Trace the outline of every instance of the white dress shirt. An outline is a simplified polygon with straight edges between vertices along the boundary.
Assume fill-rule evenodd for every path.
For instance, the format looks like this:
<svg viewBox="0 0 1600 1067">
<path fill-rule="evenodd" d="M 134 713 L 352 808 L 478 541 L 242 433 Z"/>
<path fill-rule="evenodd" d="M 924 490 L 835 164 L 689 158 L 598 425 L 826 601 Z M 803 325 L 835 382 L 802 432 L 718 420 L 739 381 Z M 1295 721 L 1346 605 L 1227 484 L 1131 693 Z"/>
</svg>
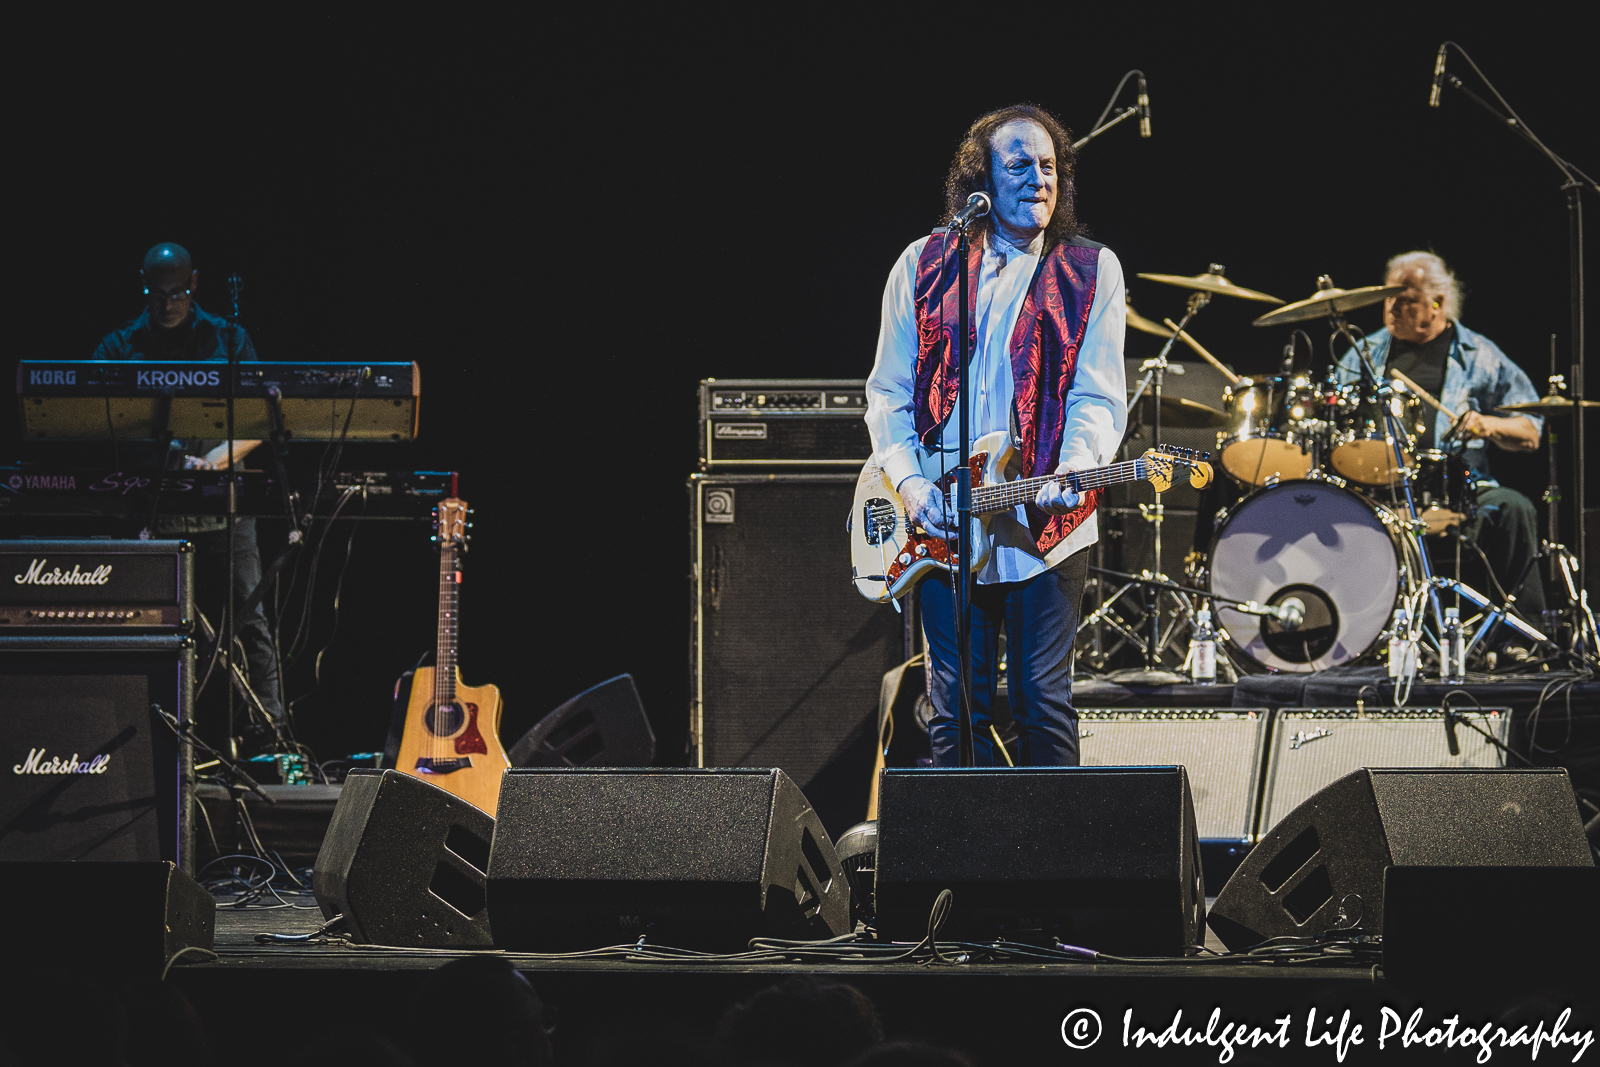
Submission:
<svg viewBox="0 0 1600 1067">
<path fill-rule="evenodd" d="M 1112 463 L 1126 427 L 1126 380 L 1122 353 L 1125 323 L 1124 277 L 1116 255 L 1104 248 L 1099 251 L 1096 291 L 1067 400 L 1058 472 L 1087 469 Z M 921 470 L 913 404 L 918 337 L 914 299 L 917 266 L 926 243 L 938 237 L 924 237 L 907 247 L 891 272 L 883 296 L 881 327 L 874 368 L 867 382 L 867 421 L 876 459 L 895 486 Z M 1009 429 L 1015 389 L 1009 349 L 1013 328 L 1038 266 L 1042 237 L 1025 249 L 1016 249 L 991 236 L 984 249 L 976 293 L 977 348 L 969 373 L 970 434 L 974 441 L 987 432 Z M 1098 540 L 1097 516 L 1092 514 L 1043 557 L 1029 531 L 1024 507 L 991 518 L 992 554 L 976 580 L 981 583 L 1022 582 L 1046 571 Z M 943 428 L 941 445 L 954 466 L 961 449 L 959 418 L 953 411 Z"/>
</svg>

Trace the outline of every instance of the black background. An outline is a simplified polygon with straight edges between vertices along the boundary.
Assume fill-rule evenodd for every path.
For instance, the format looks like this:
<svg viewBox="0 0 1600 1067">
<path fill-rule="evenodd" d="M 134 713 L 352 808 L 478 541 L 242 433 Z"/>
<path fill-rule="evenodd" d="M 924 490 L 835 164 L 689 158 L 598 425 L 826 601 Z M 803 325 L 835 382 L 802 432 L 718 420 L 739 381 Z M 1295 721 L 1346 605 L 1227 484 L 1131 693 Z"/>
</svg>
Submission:
<svg viewBox="0 0 1600 1067">
<path fill-rule="evenodd" d="M 200 304 L 221 313 L 226 274 L 244 276 L 243 320 L 267 360 L 418 360 L 423 368 L 422 437 L 412 446 L 351 448 L 347 467 L 458 469 L 477 521 L 463 598 L 462 661 L 466 681 L 503 688 L 506 743 L 579 688 L 632 671 L 655 722 L 664 763 L 681 760 L 687 719 L 688 535 L 684 479 L 694 467 L 695 382 L 702 377 L 863 377 L 871 366 L 883 280 L 899 251 L 938 221 L 943 174 L 960 133 L 982 111 L 1024 99 L 1048 107 L 1081 134 L 1129 67 L 1149 78 L 1155 136 L 1122 125 L 1084 149 L 1077 178 L 1079 213 L 1127 270 L 1193 274 L 1220 262 L 1234 281 L 1294 301 L 1326 272 L 1344 287 L 1378 283 L 1387 255 L 1431 247 L 1454 266 L 1468 288 L 1464 321 L 1502 345 L 1543 390 L 1553 332 L 1568 352 L 1566 213 L 1556 170 L 1455 91 L 1426 108 L 1434 52 L 1443 38 L 1459 40 L 1550 145 L 1594 172 L 1594 94 L 1572 8 L 1523 4 L 1484 20 L 1396 15 L 1392 9 L 1215 6 L 1181 18 L 1133 5 L 1091 16 L 1064 6 L 957 13 L 910 6 L 875 17 L 677 14 L 645 24 L 618 13 L 602 22 L 457 15 L 449 22 L 346 16 L 216 22 L 156 12 L 122 25 L 33 27 L 12 41 L 27 69 L 12 100 L 8 358 L 87 358 L 100 335 L 139 312 L 139 257 L 158 240 L 185 243 L 201 268 Z M 370 522 L 357 531 L 337 635 L 322 661 L 322 687 L 297 706 L 299 733 L 326 758 L 380 745 L 393 679 L 432 643 L 434 566 L 423 527 Z M 1244 373 L 1274 366 L 1288 331 L 1251 329 L 1260 305 L 1215 300 L 1194 333 Z M 1500 478 L 1536 498 L 1544 482 L 1545 454 L 1493 457 Z M 1134 304 L 1148 317 L 1181 314 L 1185 293 L 1132 279 Z M 317 648 L 329 635 L 331 604 L 319 599 Z M 294 670 L 293 693 L 310 688 L 309 656 Z M 22 455 L 8 405 L 4 447 Z M 1129 334 L 1129 354 L 1153 352 L 1148 336 Z M 314 463 L 321 446 L 300 445 L 296 463 Z"/>
</svg>

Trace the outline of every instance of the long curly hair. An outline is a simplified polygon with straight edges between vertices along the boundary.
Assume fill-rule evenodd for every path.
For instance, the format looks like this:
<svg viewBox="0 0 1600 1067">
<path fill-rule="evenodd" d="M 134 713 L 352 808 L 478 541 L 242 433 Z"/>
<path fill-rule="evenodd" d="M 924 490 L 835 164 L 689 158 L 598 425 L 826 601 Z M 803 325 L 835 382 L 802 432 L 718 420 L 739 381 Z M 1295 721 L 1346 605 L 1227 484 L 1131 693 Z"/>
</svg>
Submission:
<svg viewBox="0 0 1600 1067">
<path fill-rule="evenodd" d="M 993 196 L 995 192 L 992 179 L 992 140 L 996 131 L 1009 122 L 1024 120 L 1034 122 L 1046 131 L 1054 144 L 1057 176 L 1057 204 L 1044 233 L 1045 250 L 1078 235 L 1082 230 L 1075 211 L 1074 195 L 1075 153 L 1070 132 L 1048 111 L 1030 104 L 1017 104 L 989 112 L 976 120 L 969 128 L 957 149 L 945 182 L 945 212 L 942 221 L 947 224 L 964 206 L 973 192 L 981 191 Z M 982 217 L 969 231 L 975 237 L 987 238 L 992 231 L 992 215 Z"/>
</svg>

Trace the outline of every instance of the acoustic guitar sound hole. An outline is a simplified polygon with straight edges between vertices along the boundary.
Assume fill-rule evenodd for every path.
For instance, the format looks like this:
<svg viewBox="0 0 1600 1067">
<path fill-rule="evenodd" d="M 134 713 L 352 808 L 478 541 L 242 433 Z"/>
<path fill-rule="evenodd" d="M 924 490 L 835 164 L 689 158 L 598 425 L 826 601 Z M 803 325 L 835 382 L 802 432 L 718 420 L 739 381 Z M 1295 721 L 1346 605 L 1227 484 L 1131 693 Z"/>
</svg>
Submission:
<svg viewBox="0 0 1600 1067">
<path fill-rule="evenodd" d="M 425 725 L 431 733 L 440 736 L 450 736 L 459 731 L 465 722 L 466 716 L 465 710 L 459 705 L 453 703 L 442 706 L 430 706 L 425 716 Z"/>
</svg>

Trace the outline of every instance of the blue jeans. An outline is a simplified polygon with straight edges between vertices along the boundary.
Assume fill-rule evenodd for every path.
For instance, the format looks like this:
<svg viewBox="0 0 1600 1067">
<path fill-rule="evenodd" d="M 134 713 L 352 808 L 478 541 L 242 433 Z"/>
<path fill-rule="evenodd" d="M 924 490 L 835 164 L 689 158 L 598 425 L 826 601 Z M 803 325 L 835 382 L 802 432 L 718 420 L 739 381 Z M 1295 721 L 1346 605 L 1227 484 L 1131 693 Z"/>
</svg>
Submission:
<svg viewBox="0 0 1600 1067">
<path fill-rule="evenodd" d="M 1022 583 L 975 584 L 972 601 L 972 712 L 975 766 L 1003 764 L 990 731 L 998 684 L 998 640 L 1002 625 L 1007 635 L 1007 676 L 1010 707 L 1018 732 L 1020 766 L 1071 766 L 1079 764 L 1077 712 L 1072 703 L 1072 652 L 1088 565 L 1087 551 L 1079 551 L 1052 570 Z M 919 605 L 927 646 L 930 696 L 934 711 L 929 731 L 934 766 L 959 765 L 959 692 L 957 647 L 951 578 L 943 575 L 924 580 L 918 588 Z"/>
</svg>

